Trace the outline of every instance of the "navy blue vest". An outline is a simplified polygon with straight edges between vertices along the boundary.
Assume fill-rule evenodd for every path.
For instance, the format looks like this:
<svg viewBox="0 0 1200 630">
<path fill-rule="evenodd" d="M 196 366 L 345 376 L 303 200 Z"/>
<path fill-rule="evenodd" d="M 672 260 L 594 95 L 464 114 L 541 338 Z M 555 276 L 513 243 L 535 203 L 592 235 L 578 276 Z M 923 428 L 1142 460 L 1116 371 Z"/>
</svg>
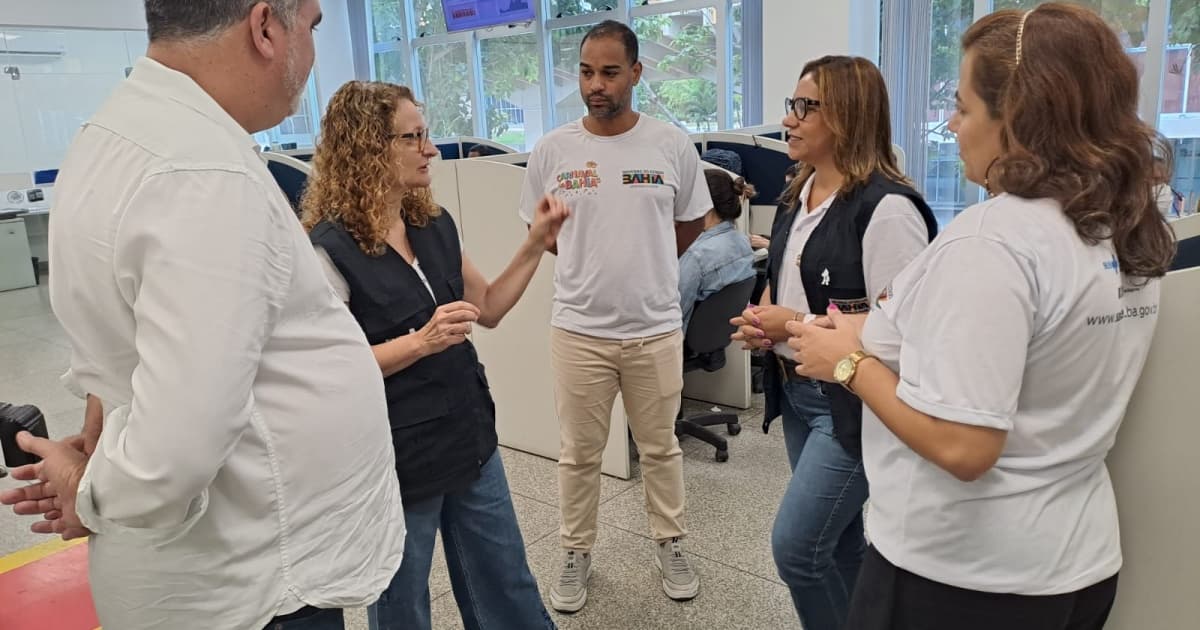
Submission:
<svg viewBox="0 0 1200 630">
<path fill-rule="evenodd" d="M 384 380 L 402 498 L 407 503 L 463 489 L 479 477 L 479 468 L 497 448 L 494 408 L 484 371 L 472 344 L 468 341 L 422 359 Z M 432 317 L 438 306 L 463 299 L 464 288 L 460 240 L 453 220 L 445 210 L 423 227 L 407 226 L 407 237 L 433 292 L 432 297 L 413 268 L 390 246 L 378 257 L 366 255 L 352 235 L 340 225 L 324 221 L 313 228 L 309 238 L 324 249 L 350 287 L 349 309 L 373 346 L 421 329 Z"/>
<path fill-rule="evenodd" d="M 838 195 L 805 244 L 800 259 L 800 272 L 808 303 L 806 312 L 824 316 L 831 301 L 845 312 L 867 312 L 872 301 L 879 296 L 868 296 L 862 257 L 862 238 L 879 203 L 886 195 L 897 194 L 906 197 L 916 206 L 926 224 L 930 241 L 937 235 L 937 223 L 932 211 L 918 192 L 906 185 L 892 180 L 877 172 L 871 175 L 866 183 L 845 194 Z M 846 451 L 854 455 L 861 454 L 862 400 L 839 385 L 826 386 L 832 410 L 835 436 Z M 782 265 L 796 262 L 782 260 L 797 214 L 794 208 L 780 203 L 773 222 L 768 270 L 772 304 L 778 304 L 778 280 Z M 764 391 L 766 399 L 764 431 L 768 429 L 770 422 L 781 414 L 783 377 L 780 371 L 769 366 L 764 372 Z"/>
</svg>

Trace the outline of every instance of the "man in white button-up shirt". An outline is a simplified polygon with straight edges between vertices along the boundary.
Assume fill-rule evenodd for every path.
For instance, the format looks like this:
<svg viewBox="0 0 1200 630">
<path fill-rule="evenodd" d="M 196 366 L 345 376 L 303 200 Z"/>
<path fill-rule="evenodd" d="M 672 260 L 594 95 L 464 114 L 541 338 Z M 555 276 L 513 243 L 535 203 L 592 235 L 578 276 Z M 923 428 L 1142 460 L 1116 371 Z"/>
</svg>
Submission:
<svg viewBox="0 0 1200 630">
<path fill-rule="evenodd" d="M 213 0 L 206 2 L 146 0 L 151 48 L 109 100 L 80 132 L 62 165 L 50 233 L 52 306 L 73 344 L 71 372 L 79 388 L 103 400 L 106 423 L 91 458 L 70 446 L 22 436 L 21 443 L 46 457 L 35 473 L 44 483 L 4 497 L 6 504 L 49 496 L 46 516 L 60 532 L 69 527 L 90 529 L 90 577 L 97 613 L 106 629 L 341 628 L 341 607 L 368 605 L 377 598 L 401 563 L 404 526 L 381 375 L 361 329 L 327 283 L 307 236 L 263 163 L 249 134 L 274 126 L 292 112 L 313 65 L 313 29 L 321 18 L 318 0 Z"/>
</svg>

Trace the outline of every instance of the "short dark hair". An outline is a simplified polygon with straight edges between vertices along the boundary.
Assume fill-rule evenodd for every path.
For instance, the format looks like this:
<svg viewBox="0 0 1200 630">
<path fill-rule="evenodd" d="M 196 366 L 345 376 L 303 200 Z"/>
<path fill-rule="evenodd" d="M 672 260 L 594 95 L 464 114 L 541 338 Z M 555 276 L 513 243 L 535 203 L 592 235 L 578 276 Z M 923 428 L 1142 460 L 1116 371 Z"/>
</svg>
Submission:
<svg viewBox="0 0 1200 630">
<path fill-rule="evenodd" d="M 733 221 L 741 217 L 743 200 L 755 197 L 756 190 L 741 177 L 733 178 L 727 171 L 715 169 L 705 169 L 704 173 L 713 203 L 713 209 L 722 221 Z"/>
<path fill-rule="evenodd" d="M 253 7 L 260 2 L 265 2 L 276 12 L 285 26 L 291 27 L 301 0 L 145 0 L 145 11 L 149 41 L 184 40 L 214 35 L 226 29 L 246 17 Z"/>
<path fill-rule="evenodd" d="M 636 33 L 625 24 L 612 20 L 607 20 L 598 24 L 587 32 L 580 43 L 580 50 L 581 54 L 584 45 L 589 39 L 604 38 L 616 39 L 622 43 L 626 52 L 628 61 L 631 66 L 637 63 L 639 59 L 639 43 Z"/>
<path fill-rule="evenodd" d="M 503 153 L 498 149 L 489 145 L 480 144 L 476 144 L 469 147 L 466 153 L 469 155 L 472 153 L 477 153 L 481 157 L 499 155 Z"/>
</svg>

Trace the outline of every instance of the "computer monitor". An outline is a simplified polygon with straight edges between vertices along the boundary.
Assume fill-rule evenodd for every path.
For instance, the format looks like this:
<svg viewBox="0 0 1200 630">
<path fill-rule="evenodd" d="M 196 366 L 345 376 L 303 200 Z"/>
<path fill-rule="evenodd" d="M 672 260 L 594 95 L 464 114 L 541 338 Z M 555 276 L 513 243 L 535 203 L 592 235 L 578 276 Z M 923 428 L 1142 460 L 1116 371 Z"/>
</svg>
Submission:
<svg viewBox="0 0 1200 630">
<path fill-rule="evenodd" d="M 455 32 L 531 21 L 535 19 L 535 0 L 443 0 L 443 8 L 448 32 Z"/>
</svg>

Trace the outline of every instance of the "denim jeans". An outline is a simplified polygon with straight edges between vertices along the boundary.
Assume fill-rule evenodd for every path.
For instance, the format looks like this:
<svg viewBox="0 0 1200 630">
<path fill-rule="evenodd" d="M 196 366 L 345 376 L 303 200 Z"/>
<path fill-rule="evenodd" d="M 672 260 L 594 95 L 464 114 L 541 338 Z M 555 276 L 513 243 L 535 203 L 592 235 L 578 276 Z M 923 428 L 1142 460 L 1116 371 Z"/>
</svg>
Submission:
<svg viewBox="0 0 1200 630">
<path fill-rule="evenodd" d="M 277 619 L 268 624 L 264 630 L 345 630 L 343 609 L 323 609 L 317 613 L 299 618 L 283 620 Z"/>
<path fill-rule="evenodd" d="M 407 534 L 402 565 L 379 601 L 368 609 L 369 627 L 373 630 L 427 630 L 431 628 L 429 579 L 436 533 L 440 529 L 454 596 L 466 630 L 522 630 L 555 627 L 544 607 L 536 581 L 527 564 L 525 549 L 499 453 L 495 451 L 481 469 L 481 477 L 463 491 L 439 496 L 404 506 Z"/>
<path fill-rule="evenodd" d="M 792 476 L 781 502 L 772 531 L 772 550 L 779 575 L 788 586 L 802 625 L 807 630 L 839 630 L 847 618 L 849 603 L 865 550 L 862 513 L 868 489 L 861 459 L 846 452 L 834 436 L 830 406 L 823 387 L 837 387 L 804 379 L 784 383 L 783 428 Z"/>
</svg>

